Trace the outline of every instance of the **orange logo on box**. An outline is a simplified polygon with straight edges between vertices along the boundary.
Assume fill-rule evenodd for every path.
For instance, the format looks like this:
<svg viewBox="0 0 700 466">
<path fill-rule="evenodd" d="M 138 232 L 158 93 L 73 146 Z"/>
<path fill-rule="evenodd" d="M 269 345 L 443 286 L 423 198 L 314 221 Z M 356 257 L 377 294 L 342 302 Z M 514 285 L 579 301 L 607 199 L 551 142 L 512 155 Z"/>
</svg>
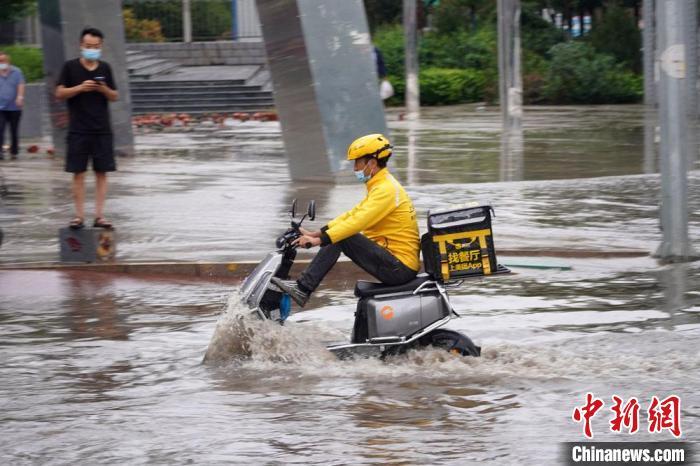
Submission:
<svg viewBox="0 0 700 466">
<path fill-rule="evenodd" d="M 387 320 L 391 320 L 394 316 L 394 311 L 392 307 L 388 305 L 385 305 L 385 306 L 381 308 L 380 313 L 383 318 Z"/>
</svg>

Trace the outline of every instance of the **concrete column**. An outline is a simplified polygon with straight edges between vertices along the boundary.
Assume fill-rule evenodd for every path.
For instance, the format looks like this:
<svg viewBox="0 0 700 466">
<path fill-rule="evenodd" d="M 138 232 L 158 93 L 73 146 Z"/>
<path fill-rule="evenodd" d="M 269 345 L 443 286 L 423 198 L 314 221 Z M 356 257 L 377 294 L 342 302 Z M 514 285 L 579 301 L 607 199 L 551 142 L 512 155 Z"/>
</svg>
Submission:
<svg viewBox="0 0 700 466">
<path fill-rule="evenodd" d="M 522 123 L 522 88 L 520 34 L 520 0 L 498 0 L 498 31 L 499 65 L 499 95 L 504 132 L 516 132 L 520 130 Z"/>
<path fill-rule="evenodd" d="M 46 94 L 45 84 L 41 83 L 26 84 L 24 106 L 20 126 L 20 138 L 34 139 L 43 137 L 45 133 L 44 117 L 47 115 Z"/>
<path fill-rule="evenodd" d="M 68 116 L 66 104 L 55 99 L 54 92 L 64 61 L 80 56 L 80 33 L 87 26 L 96 27 L 105 34 L 103 53 L 104 60 L 110 64 L 120 96 L 118 101 L 109 104 L 116 153 L 122 155 L 132 155 L 134 151 L 131 121 L 131 101 L 128 82 L 128 71 L 126 61 L 126 46 L 122 13 L 120 0 L 102 0 L 98 2 L 90 0 L 39 0 L 39 8 L 42 27 L 42 44 L 44 55 L 45 80 L 51 118 L 53 141 L 57 154 L 65 154 L 65 143 L 68 127 Z"/>
<path fill-rule="evenodd" d="M 183 42 L 188 43 L 192 42 L 192 31 L 191 8 L 191 0 L 182 0 L 182 15 L 183 37 Z"/>
<path fill-rule="evenodd" d="M 387 133 L 384 110 L 380 96 L 375 60 L 362 0 L 258 0 L 257 4 L 275 95 L 291 177 L 296 180 L 312 180 L 329 181 L 336 173 L 349 167 L 345 160 L 347 147 L 356 137 L 373 133 Z"/>
<path fill-rule="evenodd" d="M 661 221 L 663 240 L 656 252 L 656 256 L 667 261 L 686 261 L 698 256 L 692 247 L 688 233 L 688 211 L 687 172 L 690 158 L 688 140 L 689 126 L 687 92 L 687 79 L 688 48 L 685 42 L 688 36 L 686 18 L 691 9 L 689 3 L 696 0 L 657 0 L 657 18 L 660 78 L 659 89 L 660 147 L 660 161 L 662 182 Z"/>
<path fill-rule="evenodd" d="M 655 54 L 655 17 L 654 12 L 655 4 L 655 0 L 643 0 L 642 8 L 643 26 L 642 36 L 643 42 L 643 60 L 644 82 L 644 102 L 647 106 L 651 106 L 655 107 L 657 105 L 656 92 L 655 63 L 656 63 Z"/>
<path fill-rule="evenodd" d="M 685 25 L 685 37 L 684 41 L 687 48 L 687 86 L 686 86 L 689 116 L 694 123 L 699 115 L 698 96 L 698 41 L 698 13 L 697 0 L 688 0 L 688 14 L 684 17 Z"/>
<path fill-rule="evenodd" d="M 524 177 L 524 147 L 523 134 L 522 130 L 512 130 L 503 132 L 501 139 L 501 156 L 499 162 L 499 181 L 522 181 Z"/>
<path fill-rule="evenodd" d="M 403 0 L 403 22 L 405 38 L 405 81 L 406 85 L 405 90 L 405 95 L 406 115 L 408 119 L 414 119 L 418 117 L 420 110 L 419 66 L 418 59 L 417 9 L 416 0 Z"/>
</svg>

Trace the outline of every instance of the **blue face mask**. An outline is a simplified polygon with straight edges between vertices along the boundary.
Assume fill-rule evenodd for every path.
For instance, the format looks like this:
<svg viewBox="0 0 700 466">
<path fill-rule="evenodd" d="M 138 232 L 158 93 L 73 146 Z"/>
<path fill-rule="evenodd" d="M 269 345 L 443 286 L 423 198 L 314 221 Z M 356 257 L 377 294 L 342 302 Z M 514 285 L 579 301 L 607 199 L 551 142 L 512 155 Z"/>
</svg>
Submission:
<svg viewBox="0 0 700 466">
<path fill-rule="evenodd" d="M 371 175 L 365 175 L 364 171 L 364 167 L 362 170 L 353 171 L 357 179 L 361 182 L 366 183 L 371 179 Z"/>
<path fill-rule="evenodd" d="M 98 60 L 101 56 L 101 49 L 88 49 L 82 48 L 81 50 L 81 54 L 83 58 L 87 60 L 94 61 Z"/>
</svg>

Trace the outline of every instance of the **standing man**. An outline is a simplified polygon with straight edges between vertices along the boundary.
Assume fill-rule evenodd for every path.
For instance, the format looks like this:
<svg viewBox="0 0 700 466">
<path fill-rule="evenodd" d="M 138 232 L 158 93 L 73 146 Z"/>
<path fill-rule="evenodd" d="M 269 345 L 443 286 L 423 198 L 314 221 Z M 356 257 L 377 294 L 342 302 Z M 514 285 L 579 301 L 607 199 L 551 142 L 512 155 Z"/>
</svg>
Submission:
<svg viewBox="0 0 700 466">
<path fill-rule="evenodd" d="M 113 225 L 105 219 L 103 211 L 107 190 L 107 172 L 115 171 L 116 167 L 108 103 L 118 100 L 118 95 L 109 64 L 100 60 L 104 36 L 100 30 L 93 28 L 87 28 L 82 31 L 80 39 L 81 57 L 65 62 L 58 81 L 55 95 L 58 99 L 67 100 L 69 115 L 69 125 L 65 171 L 73 173 L 72 191 L 75 207 L 75 216 L 68 225 L 75 230 L 84 227 L 85 176 L 89 160 L 91 160 L 96 179 L 95 219 L 92 226 L 111 229 Z"/>
<path fill-rule="evenodd" d="M 22 73 L 20 69 L 11 65 L 10 56 L 4 52 L 0 51 L 0 160 L 4 159 L 4 146 L 5 124 L 9 122 L 11 138 L 10 154 L 12 159 L 17 159 L 19 145 L 18 140 L 19 122 L 24 101 L 25 85 L 25 81 Z"/>
</svg>

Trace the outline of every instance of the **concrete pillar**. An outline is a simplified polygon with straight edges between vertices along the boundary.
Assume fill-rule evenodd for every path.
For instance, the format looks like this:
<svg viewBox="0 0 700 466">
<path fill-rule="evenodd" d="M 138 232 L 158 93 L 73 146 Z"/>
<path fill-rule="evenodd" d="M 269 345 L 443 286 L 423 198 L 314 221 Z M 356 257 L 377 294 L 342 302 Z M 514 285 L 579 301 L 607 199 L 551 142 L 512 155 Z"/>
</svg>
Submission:
<svg viewBox="0 0 700 466">
<path fill-rule="evenodd" d="M 416 0 L 403 0 L 403 23 L 405 39 L 405 94 L 406 116 L 409 119 L 416 119 L 420 111 L 419 65 L 418 60 L 418 42 L 417 19 L 417 9 Z"/>
<path fill-rule="evenodd" d="M 643 24 L 642 38 L 643 40 L 643 60 L 644 82 L 644 103 L 648 106 L 654 107 L 657 105 L 655 67 L 656 60 L 655 55 L 655 17 L 654 13 L 655 5 L 655 0 L 643 0 L 642 10 Z"/>
<path fill-rule="evenodd" d="M 691 9 L 689 3 L 696 0 L 657 0 L 657 17 L 658 43 L 660 55 L 659 109 L 660 127 L 660 161 L 662 182 L 661 221 L 663 240 L 655 255 L 667 261 L 686 261 L 699 256 L 692 248 L 688 233 L 688 192 L 687 172 L 690 160 L 688 131 L 689 132 L 687 79 L 688 48 L 685 43 L 688 37 L 686 18 Z"/>
<path fill-rule="evenodd" d="M 191 7 L 191 0 L 182 0 L 182 15 L 183 37 L 183 42 L 188 43 L 192 42 L 192 30 Z"/>
<path fill-rule="evenodd" d="M 522 92 L 520 30 L 520 0 L 498 0 L 498 31 L 499 65 L 499 96 L 504 132 L 519 131 L 521 127 L 522 113 Z"/>
<path fill-rule="evenodd" d="M 126 61 L 126 47 L 124 29 L 120 0 L 102 0 L 98 2 L 90 0 L 39 0 L 39 8 L 42 27 L 42 45 L 44 53 L 44 65 L 46 89 L 50 106 L 52 132 L 54 145 L 58 154 L 65 154 L 65 143 L 68 126 L 68 116 L 66 104 L 56 100 L 53 96 L 56 84 L 65 61 L 80 56 L 80 32 L 87 26 L 96 27 L 105 34 L 103 57 L 111 66 L 120 97 L 117 102 L 110 103 L 111 120 L 116 154 L 132 155 L 134 151 L 131 121 L 131 102 L 128 81 L 128 71 Z"/>
<path fill-rule="evenodd" d="M 380 96 L 373 51 L 362 0 L 258 0 L 257 5 L 274 89 L 276 106 L 280 120 L 291 177 L 296 180 L 328 180 L 337 172 L 349 167 L 345 160 L 347 147 L 357 137 L 372 133 L 387 133 L 384 110 Z"/>
<path fill-rule="evenodd" d="M 24 105 L 20 125 L 20 138 L 37 139 L 43 137 L 48 128 L 45 128 L 44 120 L 48 110 L 46 103 L 46 94 L 45 84 L 41 83 L 26 84 Z"/>
<path fill-rule="evenodd" d="M 513 130 L 503 132 L 501 139 L 501 156 L 499 162 L 499 181 L 522 181 L 524 177 L 524 143 L 522 130 Z"/>
</svg>

